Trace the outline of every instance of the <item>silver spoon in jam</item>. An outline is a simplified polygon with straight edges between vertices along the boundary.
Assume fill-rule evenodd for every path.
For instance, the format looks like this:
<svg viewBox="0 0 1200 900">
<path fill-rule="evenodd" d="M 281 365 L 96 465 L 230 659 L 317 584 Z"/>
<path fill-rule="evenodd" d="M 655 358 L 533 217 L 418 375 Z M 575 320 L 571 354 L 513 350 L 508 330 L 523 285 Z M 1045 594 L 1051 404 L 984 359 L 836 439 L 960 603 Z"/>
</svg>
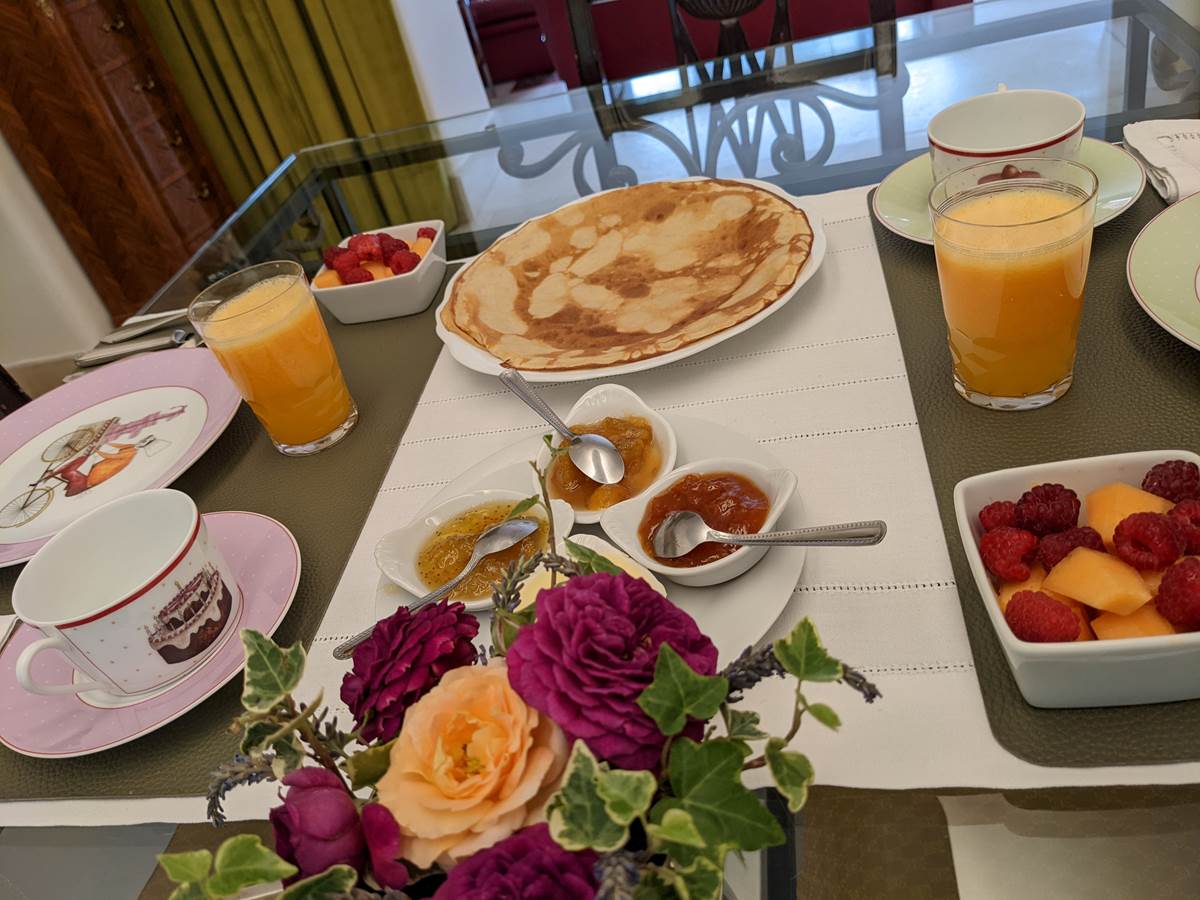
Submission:
<svg viewBox="0 0 1200 900">
<path fill-rule="evenodd" d="M 655 527 L 651 540 L 655 555 L 661 559 L 673 559 L 687 554 L 703 543 L 710 542 L 747 546 L 763 545 L 774 546 L 829 547 L 870 546 L 882 541 L 886 533 L 886 523 L 876 520 L 780 531 L 743 534 L 726 532 L 710 528 L 700 514 L 692 511 L 677 511 L 669 514 Z"/>
</svg>

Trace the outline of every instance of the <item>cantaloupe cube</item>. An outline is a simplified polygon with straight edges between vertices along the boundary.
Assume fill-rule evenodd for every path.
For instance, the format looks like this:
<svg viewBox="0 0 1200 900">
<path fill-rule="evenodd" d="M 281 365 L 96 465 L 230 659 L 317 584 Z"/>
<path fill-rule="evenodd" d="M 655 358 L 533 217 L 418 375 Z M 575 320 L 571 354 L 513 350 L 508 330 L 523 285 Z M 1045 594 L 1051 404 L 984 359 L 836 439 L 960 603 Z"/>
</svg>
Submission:
<svg viewBox="0 0 1200 900">
<path fill-rule="evenodd" d="M 381 262 L 373 261 L 369 261 L 362 264 L 362 267 L 371 273 L 375 280 L 380 280 L 390 277 L 394 274 L 388 266 Z"/>
<path fill-rule="evenodd" d="M 419 237 L 410 245 L 412 252 L 423 258 L 432 246 L 432 240 L 427 237 Z"/>
<path fill-rule="evenodd" d="M 1174 630 L 1170 622 L 1163 617 L 1152 603 L 1148 603 L 1129 615 L 1119 615 L 1109 612 L 1101 614 L 1091 623 L 1097 638 L 1104 640 L 1121 639 L 1172 634 Z"/>
<path fill-rule="evenodd" d="M 331 269 L 324 269 L 313 279 L 312 286 L 322 289 L 334 287 L 342 285 L 341 279 L 337 272 Z"/>
<path fill-rule="evenodd" d="M 1076 547 L 1069 555 L 1056 565 L 1043 582 L 1042 589 L 1063 595 L 1093 608 L 1122 615 L 1128 615 L 1149 601 L 1153 595 L 1138 571 L 1116 557 L 1084 547 Z"/>
<path fill-rule="evenodd" d="M 1142 571 L 1140 574 L 1153 594 L 1156 596 L 1162 579 L 1166 571 L 1165 567 L 1164 569 Z M 1182 557 L 1186 559 L 1190 557 Z"/>
<path fill-rule="evenodd" d="M 1030 569 L 1030 577 L 1023 582 L 1007 582 L 1003 583 L 998 593 L 998 599 L 1002 615 L 1006 611 L 1007 605 L 1015 593 L 1022 591 L 1036 591 L 1040 589 L 1047 574 L 1040 564 L 1034 564 Z"/>
<path fill-rule="evenodd" d="M 1116 482 L 1097 489 L 1086 496 L 1087 524 L 1098 532 L 1110 550 L 1113 546 L 1113 534 L 1117 525 L 1129 515 L 1140 512 L 1167 513 L 1173 506 L 1173 502 L 1122 482 Z"/>
</svg>

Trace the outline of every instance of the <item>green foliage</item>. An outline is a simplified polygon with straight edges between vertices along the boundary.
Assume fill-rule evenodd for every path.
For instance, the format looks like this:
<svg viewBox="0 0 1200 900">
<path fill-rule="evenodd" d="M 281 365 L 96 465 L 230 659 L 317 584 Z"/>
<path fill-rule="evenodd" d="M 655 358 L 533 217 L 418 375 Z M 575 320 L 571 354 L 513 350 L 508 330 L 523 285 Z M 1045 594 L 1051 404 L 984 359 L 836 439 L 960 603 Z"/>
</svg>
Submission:
<svg viewBox="0 0 1200 900">
<path fill-rule="evenodd" d="M 287 878 L 297 874 L 297 869 L 261 843 L 258 835 L 244 834 L 227 839 L 218 849 L 215 857 L 207 850 L 158 855 L 158 861 L 169 878 L 179 884 L 171 895 L 171 900 L 200 900 L 204 898 L 222 898 L 237 894 L 244 888 Z"/>
<path fill-rule="evenodd" d="M 773 646 L 775 657 L 789 673 L 801 681 L 829 682 L 842 678 L 843 666 L 839 661 L 828 654 L 823 646 L 811 621 L 806 616 L 787 637 L 776 641 Z"/>
<path fill-rule="evenodd" d="M 814 770 L 808 758 L 802 753 L 786 750 L 786 742 L 779 738 L 771 738 L 766 745 L 765 756 L 768 767 L 780 792 L 786 798 L 789 811 L 796 813 L 805 805 L 809 787 L 814 777 Z"/>
<path fill-rule="evenodd" d="M 568 552 L 578 565 L 583 574 L 605 573 L 612 574 L 621 574 L 623 570 L 597 551 L 567 539 L 564 542 Z"/>
<path fill-rule="evenodd" d="M 642 771 L 610 770 L 606 764 L 600 764 L 597 774 L 596 791 L 603 802 L 605 810 L 610 818 L 619 825 L 627 826 L 646 812 L 657 788 L 657 781 L 650 772 Z"/>
<path fill-rule="evenodd" d="M 739 709 L 723 705 L 722 711 L 729 740 L 751 741 L 763 739 L 770 736 L 759 728 L 760 720 L 758 713 Z"/>
<path fill-rule="evenodd" d="M 534 495 L 526 498 L 521 501 L 514 506 L 505 517 L 505 521 L 522 516 L 541 501 L 540 496 Z"/>
<path fill-rule="evenodd" d="M 354 887 L 358 880 L 357 872 L 349 865 L 337 864 L 321 873 L 294 883 L 284 890 L 279 896 L 279 900 L 340 900 Z"/>
<path fill-rule="evenodd" d="M 716 900 L 720 897 L 724 875 L 722 867 L 708 857 L 698 857 L 691 866 L 678 870 L 676 888 L 683 900 Z"/>
<path fill-rule="evenodd" d="M 646 830 L 651 839 L 665 843 L 672 843 L 695 848 L 704 848 L 706 844 L 690 814 L 681 808 L 667 808 L 660 823 L 647 823 Z"/>
<path fill-rule="evenodd" d="M 641 869 L 641 877 L 634 894 L 634 900 L 678 900 L 679 895 L 676 890 L 674 879 L 667 870 L 657 866 L 648 866 Z"/>
<path fill-rule="evenodd" d="M 273 640 L 254 630 L 244 628 L 241 633 L 246 659 L 242 703 L 247 711 L 265 714 L 285 699 L 298 684 L 303 673 L 305 660 L 305 651 L 299 643 L 285 649 L 276 644 Z"/>
<path fill-rule="evenodd" d="M 388 770 L 390 763 L 390 753 L 395 739 L 384 744 L 371 746 L 347 757 L 345 763 L 346 770 L 351 780 L 351 789 L 355 791 L 376 784 Z"/>
<path fill-rule="evenodd" d="M 211 869 L 213 858 L 210 851 L 204 849 L 189 852 L 169 853 L 161 853 L 157 855 L 157 859 L 165 874 L 173 881 L 178 883 L 195 882 L 201 882 L 208 877 Z"/>
<path fill-rule="evenodd" d="M 808 705 L 807 710 L 818 722 L 833 730 L 837 730 L 841 724 L 840 718 L 834 710 L 825 704 L 816 703 Z"/>
<path fill-rule="evenodd" d="M 696 673 L 669 644 L 664 642 L 659 649 L 653 682 L 641 693 L 637 701 L 640 708 L 653 719 L 664 735 L 673 736 L 683 730 L 689 716 L 704 721 L 715 715 L 728 694 L 729 686 L 728 680 L 721 676 L 706 676 Z"/>
<path fill-rule="evenodd" d="M 280 730 L 280 725 L 274 721 L 260 720 L 251 723 L 247 726 L 241 743 L 241 752 L 251 758 L 261 759 L 263 754 L 270 752 L 273 756 L 270 761 L 271 770 L 276 780 L 281 780 L 289 772 L 302 766 L 305 756 L 305 751 L 298 735 L 293 730 L 281 737 L 271 740 Z"/>
<path fill-rule="evenodd" d="M 584 742 L 577 740 L 573 747 L 562 786 L 548 803 L 547 814 L 551 835 L 558 844 L 573 852 L 589 848 L 600 852 L 608 852 L 622 847 L 629 839 L 628 825 L 637 817 L 644 814 L 657 787 L 653 775 L 648 772 L 611 771 L 606 764 L 599 763 Z"/>
</svg>

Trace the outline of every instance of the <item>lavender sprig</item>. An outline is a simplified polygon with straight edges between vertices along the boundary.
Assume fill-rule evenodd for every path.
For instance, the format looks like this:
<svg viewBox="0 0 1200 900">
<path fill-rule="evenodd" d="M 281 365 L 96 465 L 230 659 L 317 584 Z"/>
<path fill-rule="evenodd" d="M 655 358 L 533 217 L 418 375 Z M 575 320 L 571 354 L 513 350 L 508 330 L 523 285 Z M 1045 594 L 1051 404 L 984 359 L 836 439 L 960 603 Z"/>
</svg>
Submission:
<svg viewBox="0 0 1200 900">
<path fill-rule="evenodd" d="M 225 796 L 235 786 L 252 784 L 275 777 L 271 767 L 274 755 L 270 753 L 263 754 L 257 761 L 239 753 L 235 755 L 231 762 L 223 763 L 212 773 L 213 779 L 207 793 L 207 815 L 215 827 L 226 822 L 222 804 Z"/>
<path fill-rule="evenodd" d="M 843 677 L 841 681 L 861 694 L 866 703 L 871 703 L 883 696 L 877 687 L 856 669 L 843 664 Z"/>
<path fill-rule="evenodd" d="M 601 855 L 594 866 L 594 874 L 598 883 L 595 900 L 633 900 L 640 878 L 638 854 L 625 850 L 619 850 Z"/>
<path fill-rule="evenodd" d="M 772 645 L 756 651 L 752 647 L 748 647 L 720 673 L 729 680 L 730 688 L 727 702 L 740 702 L 743 698 L 743 693 L 767 678 L 775 676 L 785 677 L 788 673 L 775 657 Z"/>
</svg>

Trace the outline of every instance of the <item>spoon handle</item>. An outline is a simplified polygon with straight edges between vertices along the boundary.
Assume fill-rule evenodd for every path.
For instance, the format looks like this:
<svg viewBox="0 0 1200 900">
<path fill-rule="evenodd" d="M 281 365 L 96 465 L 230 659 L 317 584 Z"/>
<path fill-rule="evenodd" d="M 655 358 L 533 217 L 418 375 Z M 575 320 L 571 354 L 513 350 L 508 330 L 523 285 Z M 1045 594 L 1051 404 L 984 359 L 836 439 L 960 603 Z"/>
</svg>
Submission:
<svg viewBox="0 0 1200 900">
<path fill-rule="evenodd" d="M 577 437 L 570 429 L 555 413 L 545 401 L 534 393 L 529 383 L 515 369 L 506 369 L 498 376 L 502 383 L 507 388 L 550 425 L 564 438 L 573 442 Z"/>
<path fill-rule="evenodd" d="M 857 522 L 752 534 L 733 534 L 709 529 L 709 539 L 722 543 L 745 545 L 773 545 L 818 547 L 849 546 L 870 546 L 880 543 L 886 534 L 886 523 L 879 520 Z"/>
</svg>

